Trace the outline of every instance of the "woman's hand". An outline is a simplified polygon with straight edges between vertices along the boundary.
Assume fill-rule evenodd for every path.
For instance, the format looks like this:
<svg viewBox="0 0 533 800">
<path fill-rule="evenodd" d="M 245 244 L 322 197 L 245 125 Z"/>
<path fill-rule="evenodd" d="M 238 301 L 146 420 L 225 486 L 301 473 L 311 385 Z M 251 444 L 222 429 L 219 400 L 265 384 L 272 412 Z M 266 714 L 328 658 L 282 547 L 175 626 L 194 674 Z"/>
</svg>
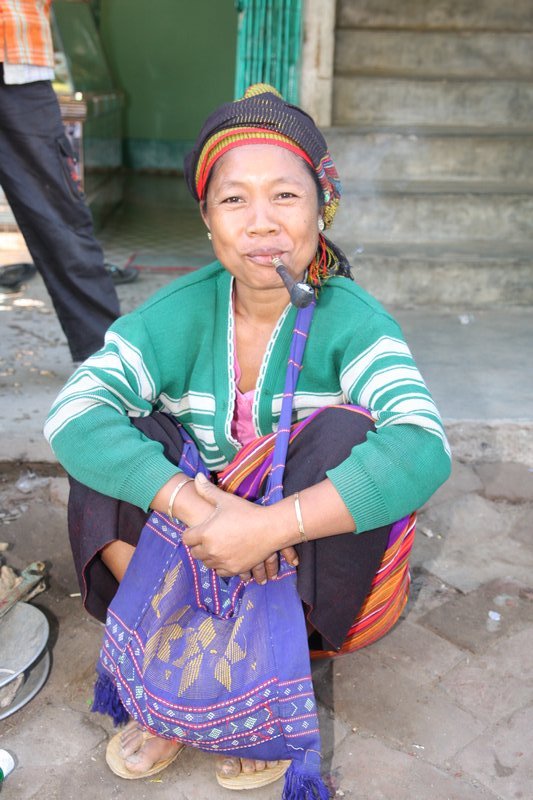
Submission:
<svg viewBox="0 0 533 800">
<path fill-rule="evenodd" d="M 279 560 L 276 543 L 276 533 L 267 514 L 274 506 L 266 508 L 223 491 L 208 481 L 204 476 L 199 474 L 196 478 L 194 484 L 197 494 L 210 505 L 212 511 L 203 522 L 187 529 L 183 535 L 183 541 L 190 549 L 192 555 L 217 572 L 222 578 L 239 574 L 244 581 L 252 577 L 261 584 L 276 576 L 279 568 Z M 299 562 L 294 547 L 284 547 L 280 552 L 291 565 L 296 566 Z"/>
</svg>

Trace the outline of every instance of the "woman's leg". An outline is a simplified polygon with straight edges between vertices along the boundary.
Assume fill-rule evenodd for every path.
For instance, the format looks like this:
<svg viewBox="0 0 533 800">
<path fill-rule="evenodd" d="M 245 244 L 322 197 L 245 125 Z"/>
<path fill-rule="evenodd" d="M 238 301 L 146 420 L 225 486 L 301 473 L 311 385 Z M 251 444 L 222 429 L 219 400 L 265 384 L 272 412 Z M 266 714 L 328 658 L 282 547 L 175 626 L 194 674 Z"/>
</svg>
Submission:
<svg viewBox="0 0 533 800">
<path fill-rule="evenodd" d="M 334 650 L 341 646 L 368 593 L 385 551 L 391 526 L 356 534 L 352 532 L 299 545 L 298 590 L 303 602 L 308 607 L 307 619 L 319 633 L 323 641 L 313 642 L 314 649 Z M 374 423 L 362 410 L 343 406 L 324 409 L 301 430 L 289 446 L 284 479 L 284 492 L 286 496 L 318 483 L 327 477 L 326 472 L 347 458 L 354 447 L 364 443 L 371 432 L 375 430 Z"/>
<path fill-rule="evenodd" d="M 135 552 L 135 547 L 129 543 L 119 540 L 115 540 L 104 547 L 99 555 L 104 564 L 111 573 L 118 583 L 120 583 Z"/>
<path fill-rule="evenodd" d="M 68 516 L 69 536 L 76 570 L 85 609 L 100 621 L 105 622 L 108 607 L 118 588 L 118 583 L 124 572 L 147 518 L 147 513 L 137 506 L 101 494 L 80 483 L 71 477 Z M 176 421 L 164 413 L 156 412 L 146 418 L 132 419 L 132 424 L 149 438 L 161 442 L 166 457 L 178 467 L 183 451 L 183 441 Z"/>
<path fill-rule="evenodd" d="M 178 753 L 185 745 L 160 737 L 146 737 L 146 730 L 132 720 L 121 734 L 121 753 L 126 769 L 134 774 L 144 774 L 151 769 L 159 762 L 166 761 Z M 133 546 L 125 542 L 117 540 L 104 547 L 101 553 L 101 560 L 119 584 L 124 575 L 135 550 Z M 241 773 L 250 773 L 263 770 L 275 766 L 278 762 L 253 761 L 248 759 L 228 758 L 222 756 L 217 759 L 217 771 L 223 778 L 236 777 Z"/>
<path fill-rule="evenodd" d="M 121 756 L 126 769 L 133 774 L 144 775 L 160 762 L 167 761 L 174 758 L 184 746 L 182 743 L 155 736 L 147 736 L 147 731 L 132 719 L 120 735 Z M 118 583 L 120 583 L 135 551 L 135 547 L 128 543 L 120 540 L 115 540 L 103 548 L 100 554 L 101 561 L 113 576 Z"/>
<path fill-rule="evenodd" d="M 340 645 L 368 591 L 385 549 L 389 530 L 388 527 L 366 534 L 347 534 L 309 543 L 299 548 L 298 589 L 303 601 L 309 608 L 309 618 L 320 630 L 336 636 Z M 325 478 L 327 470 L 337 465 L 349 455 L 353 447 L 365 441 L 368 433 L 375 429 L 372 420 L 362 413 L 339 407 L 324 410 L 305 426 L 289 446 L 284 479 L 284 496 L 314 485 Z M 238 776 L 242 772 L 259 771 L 273 766 L 278 762 L 258 762 L 230 757 L 218 757 L 217 772 L 224 777 Z M 322 648 L 322 640 L 319 635 L 316 647 Z M 314 627 L 307 620 L 308 632 Z M 330 650 L 330 644 L 328 639 L 324 645 Z"/>
<path fill-rule="evenodd" d="M 99 619 L 105 621 L 107 608 L 121 581 L 132 557 L 147 516 L 146 512 L 134 506 L 103 495 L 90 489 L 71 478 L 71 492 L 69 500 L 69 532 L 73 554 L 86 609 Z M 184 747 L 182 743 L 148 735 L 145 729 L 132 720 L 120 735 L 120 755 L 127 771 L 141 776 L 159 763 L 170 760 Z M 162 443 L 167 457 L 178 466 L 182 455 L 183 443 L 175 421 L 167 415 L 156 412 L 149 417 L 132 420 L 132 424 L 147 436 Z"/>
<path fill-rule="evenodd" d="M 124 765 L 130 773 L 143 775 L 159 763 L 173 758 L 183 748 L 184 744 L 160 737 L 152 736 L 147 737 L 146 730 L 132 720 L 126 727 L 120 736 L 121 754 Z M 122 541 L 114 541 L 103 549 L 101 553 L 101 560 L 120 584 L 135 550 L 134 546 Z M 278 762 L 267 762 L 260 760 L 241 759 L 221 756 L 217 758 L 216 771 L 223 778 L 237 777 L 241 772 L 246 773 L 260 772 L 276 766 Z"/>
<path fill-rule="evenodd" d="M 107 608 L 128 567 L 146 519 L 146 514 L 132 505 L 101 495 L 71 479 L 71 495 L 69 501 L 69 530 L 75 562 L 87 610 L 104 622 Z M 134 776 L 142 776 L 162 762 L 169 763 L 183 747 L 182 743 L 151 735 L 132 719 L 119 736 L 121 766 Z M 157 413 L 146 419 L 133 420 L 134 424 L 146 435 L 163 443 L 167 457 L 178 466 L 182 452 L 182 441 L 174 421 L 165 415 Z M 236 777 L 242 772 L 262 771 L 273 765 L 269 762 L 226 758 L 217 759 L 217 772 L 224 778 Z"/>
</svg>

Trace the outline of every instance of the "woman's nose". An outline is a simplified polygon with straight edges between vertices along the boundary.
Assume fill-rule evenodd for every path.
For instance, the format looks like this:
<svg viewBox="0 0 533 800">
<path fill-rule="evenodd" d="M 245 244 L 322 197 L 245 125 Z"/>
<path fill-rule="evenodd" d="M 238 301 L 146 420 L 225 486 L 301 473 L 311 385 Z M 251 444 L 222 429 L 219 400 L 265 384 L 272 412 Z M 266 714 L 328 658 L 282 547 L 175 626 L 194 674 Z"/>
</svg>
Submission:
<svg viewBox="0 0 533 800">
<path fill-rule="evenodd" d="M 269 203 L 259 201 L 251 204 L 248 210 L 247 231 L 248 235 L 266 235 L 277 232 L 280 226 L 280 223 L 275 211 Z"/>
</svg>

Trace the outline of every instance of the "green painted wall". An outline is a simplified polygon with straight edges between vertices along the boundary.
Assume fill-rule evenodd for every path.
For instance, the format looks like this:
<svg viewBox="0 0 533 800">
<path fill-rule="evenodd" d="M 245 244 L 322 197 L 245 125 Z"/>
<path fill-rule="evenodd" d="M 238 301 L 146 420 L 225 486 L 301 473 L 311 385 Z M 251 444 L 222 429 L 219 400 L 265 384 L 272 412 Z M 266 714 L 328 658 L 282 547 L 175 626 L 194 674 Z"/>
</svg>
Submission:
<svg viewBox="0 0 533 800">
<path fill-rule="evenodd" d="M 124 125 L 125 162 L 134 168 L 181 169 L 183 155 L 190 146 L 207 114 L 221 103 L 233 99 L 237 29 L 237 14 L 234 0 L 100 0 L 99 11 L 100 34 L 115 82 L 126 94 Z"/>
</svg>

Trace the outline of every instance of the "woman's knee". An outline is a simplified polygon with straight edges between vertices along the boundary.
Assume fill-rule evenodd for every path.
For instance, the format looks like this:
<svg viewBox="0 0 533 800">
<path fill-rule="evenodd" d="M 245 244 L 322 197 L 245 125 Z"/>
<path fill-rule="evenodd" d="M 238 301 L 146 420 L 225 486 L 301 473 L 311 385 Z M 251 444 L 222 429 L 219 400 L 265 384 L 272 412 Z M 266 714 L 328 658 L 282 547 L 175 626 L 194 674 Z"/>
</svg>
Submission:
<svg viewBox="0 0 533 800">
<path fill-rule="evenodd" d="M 324 409 L 309 422 L 291 443 L 288 453 L 285 484 L 293 482 L 294 477 L 299 484 L 303 480 L 302 487 L 312 485 L 325 477 L 326 471 L 338 465 L 348 457 L 354 447 L 365 442 L 369 433 L 375 430 L 374 422 L 368 412 L 353 406 L 335 406 Z"/>
<path fill-rule="evenodd" d="M 374 420 L 367 411 L 355 406 L 334 406 L 323 409 L 310 424 L 313 428 L 313 437 L 319 436 L 326 442 L 351 449 L 352 447 L 365 441 L 369 432 L 375 430 Z"/>
<path fill-rule="evenodd" d="M 312 446 L 320 449 L 324 452 L 338 452 L 341 460 L 348 456 L 353 447 L 364 442 L 369 432 L 375 430 L 374 421 L 367 412 L 354 406 L 336 406 L 325 408 L 304 428 L 298 438 L 302 446 Z"/>
</svg>

